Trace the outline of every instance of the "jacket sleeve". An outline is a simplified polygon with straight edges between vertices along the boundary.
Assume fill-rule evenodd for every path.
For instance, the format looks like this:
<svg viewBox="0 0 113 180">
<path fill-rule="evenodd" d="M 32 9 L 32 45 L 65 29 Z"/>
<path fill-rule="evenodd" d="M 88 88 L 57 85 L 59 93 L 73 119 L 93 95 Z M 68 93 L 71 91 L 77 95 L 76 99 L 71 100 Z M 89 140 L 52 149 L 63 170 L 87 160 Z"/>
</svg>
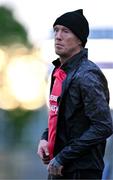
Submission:
<svg viewBox="0 0 113 180">
<path fill-rule="evenodd" d="M 46 128 L 41 137 L 41 139 L 47 140 L 48 142 L 48 128 Z"/>
<path fill-rule="evenodd" d="M 69 162 L 70 160 L 74 160 L 84 154 L 94 146 L 104 141 L 111 135 L 113 131 L 112 124 L 112 120 L 110 110 L 108 103 L 107 96 L 106 98 L 106 93 L 109 94 L 107 86 L 105 88 L 105 82 L 102 81 L 104 80 L 101 80 L 100 76 L 96 74 L 96 75 L 92 72 L 88 72 L 90 73 L 85 74 L 83 78 L 80 79 L 79 83 L 85 111 L 85 115 L 90 121 L 90 127 L 83 133 L 81 137 L 77 139 L 73 139 L 73 140 L 69 145 L 65 146 L 59 154 L 57 154 L 56 158 L 59 163 L 63 165 L 64 164 Z"/>
</svg>

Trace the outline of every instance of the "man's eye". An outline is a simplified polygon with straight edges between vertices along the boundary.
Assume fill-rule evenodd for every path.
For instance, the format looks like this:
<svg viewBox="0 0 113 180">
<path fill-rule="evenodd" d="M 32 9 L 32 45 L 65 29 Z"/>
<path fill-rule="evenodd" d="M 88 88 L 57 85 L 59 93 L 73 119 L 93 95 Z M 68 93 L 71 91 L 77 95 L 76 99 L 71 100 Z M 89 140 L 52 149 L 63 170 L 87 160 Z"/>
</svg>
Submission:
<svg viewBox="0 0 113 180">
<path fill-rule="evenodd" d="M 69 30 L 65 29 L 64 31 L 65 33 L 69 33 Z"/>
<path fill-rule="evenodd" d="M 56 28 L 55 27 L 54 32 L 58 32 L 58 29 Z"/>
</svg>

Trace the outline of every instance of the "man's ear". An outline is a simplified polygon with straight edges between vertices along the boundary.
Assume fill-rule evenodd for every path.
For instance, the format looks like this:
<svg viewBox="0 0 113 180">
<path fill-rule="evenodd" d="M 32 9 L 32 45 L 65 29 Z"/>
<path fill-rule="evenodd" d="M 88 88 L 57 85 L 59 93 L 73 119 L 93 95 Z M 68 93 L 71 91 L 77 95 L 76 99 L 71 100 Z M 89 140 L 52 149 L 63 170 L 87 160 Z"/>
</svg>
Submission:
<svg viewBox="0 0 113 180">
<path fill-rule="evenodd" d="M 79 38 L 78 40 L 78 44 L 81 46 L 82 46 L 82 42 Z"/>
</svg>

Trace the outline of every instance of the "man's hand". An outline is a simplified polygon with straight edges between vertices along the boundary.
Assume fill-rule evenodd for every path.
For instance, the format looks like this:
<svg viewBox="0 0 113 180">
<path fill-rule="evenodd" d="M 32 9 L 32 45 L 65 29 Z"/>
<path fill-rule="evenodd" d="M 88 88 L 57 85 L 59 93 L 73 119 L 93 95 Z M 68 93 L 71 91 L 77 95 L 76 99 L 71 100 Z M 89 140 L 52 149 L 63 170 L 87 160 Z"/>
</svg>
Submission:
<svg viewBox="0 0 113 180">
<path fill-rule="evenodd" d="M 48 141 L 44 140 L 40 140 L 37 153 L 42 160 L 44 164 L 48 164 L 50 161 L 48 147 Z"/>
<path fill-rule="evenodd" d="M 54 175 L 58 175 L 62 176 L 62 172 L 63 166 L 59 163 L 57 162 L 55 158 L 53 158 L 48 165 L 47 169 L 48 169 L 49 174 Z"/>
</svg>

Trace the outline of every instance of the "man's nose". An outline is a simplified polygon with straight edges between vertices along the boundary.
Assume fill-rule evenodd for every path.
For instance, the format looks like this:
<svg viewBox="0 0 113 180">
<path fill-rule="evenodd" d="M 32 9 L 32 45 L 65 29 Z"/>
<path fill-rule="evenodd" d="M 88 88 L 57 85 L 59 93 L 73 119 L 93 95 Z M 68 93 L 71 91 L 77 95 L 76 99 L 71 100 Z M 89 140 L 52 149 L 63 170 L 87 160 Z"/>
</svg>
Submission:
<svg viewBox="0 0 113 180">
<path fill-rule="evenodd" d="M 62 35 L 60 31 L 59 30 L 56 34 L 55 38 L 57 39 L 61 39 Z"/>
</svg>

